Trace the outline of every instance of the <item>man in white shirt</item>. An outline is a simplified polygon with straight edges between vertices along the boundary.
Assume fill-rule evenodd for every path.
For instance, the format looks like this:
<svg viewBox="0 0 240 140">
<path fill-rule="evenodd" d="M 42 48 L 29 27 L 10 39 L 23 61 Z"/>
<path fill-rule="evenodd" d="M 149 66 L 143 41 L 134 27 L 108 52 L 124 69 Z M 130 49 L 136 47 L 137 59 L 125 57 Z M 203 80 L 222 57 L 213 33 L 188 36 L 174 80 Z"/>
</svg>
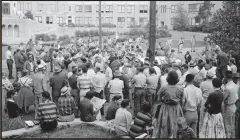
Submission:
<svg viewBox="0 0 240 140">
<path fill-rule="evenodd" d="M 192 128 L 195 133 L 196 137 L 197 135 L 197 129 L 198 117 L 198 113 L 200 110 L 203 98 L 202 95 L 202 91 L 198 88 L 193 85 L 194 77 L 194 75 L 190 74 L 189 73 L 186 77 L 186 81 L 187 85 L 185 89 L 184 87 L 184 93 L 185 99 L 183 108 L 184 116 L 186 119 L 188 126 Z"/>
<path fill-rule="evenodd" d="M 153 67 L 156 72 L 156 73 L 158 77 L 158 79 L 161 75 L 161 70 L 158 66 L 158 61 L 156 59 L 154 62 L 154 66 Z"/>
<path fill-rule="evenodd" d="M 11 46 L 8 46 L 8 50 L 6 52 L 6 57 L 7 65 L 9 73 L 9 79 L 14 79 L 14 77 L 12 75 L 13 61 L 14 63 L 13 58 L 11 51 L 12 50 Z"/>
<path fill-rule="evenodd" d="M 191 39 L 191 53 L 192 51 L 195 52 L 195 46 L 196 42 L 195 35 L 193 35 Z"/>
<path fill-rule="evenodd" d="M 237 73 L 237 68 L 235 64 L 235 60 L 232 58 L 231 60 L 230 58 L 229 65 L 232 72 L 233 73 Z"/>
<path fill-rule="evenodd" d="M 112 70 L 109 66 L 108 62 L 105 62 L 104 68 L 105 70 L 105 75 L 107 83 L 105 87 L 105 94 L 107 102 L 111 101 L 110 100 L 110 95 L 109 91 L 108 86 L 109 81 L 112 80 L 113 76 Z"/>
<path fill-rule="evenodd" d="M 181 67 L 182 76 L 179 78 L 179 81 L 177 85 L 184 87 L 185 87 L 185 80 L 188 73 L 189 75 L 188 68 L 187 64 L 183 64 Z"/>
<path fill-rule="evenodd" d="M 112 101 L 112 98 L 116 95 L 120 95 L 122 98 L 123 100 L 123 95 L 124 83 L 123 81 L 119 79 L 121 75 L 120 71 L 118 70 L 116 70 L 114 74 L 114 79 L 109 82 L 108 86 L 110 93 L 110 101 Z"/>
</svg>

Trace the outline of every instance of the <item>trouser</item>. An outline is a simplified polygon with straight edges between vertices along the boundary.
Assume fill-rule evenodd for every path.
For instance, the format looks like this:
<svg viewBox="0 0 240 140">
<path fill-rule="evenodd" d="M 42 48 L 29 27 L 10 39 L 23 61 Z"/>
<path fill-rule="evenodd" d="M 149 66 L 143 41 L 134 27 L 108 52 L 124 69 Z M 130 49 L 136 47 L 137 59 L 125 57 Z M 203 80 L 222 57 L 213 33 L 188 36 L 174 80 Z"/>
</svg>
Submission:
<svg viewBox="0 0 240 140">
<path fill-rule="evenodd" d="M 191 52 L 194 51 L 195 53 L 195 43 L 193 44 L 192 42 L 191 47 Z"/>
<path fill-rule="evenodd" d="M 57 105 L 58 104 L 58 100 L 60 97 L 61 96 L 57 96 L 53 95 L 52 98 L 53 98 L 53 102 Z"/>
<path fill-rule="evenodd" d="M 50 64 L 51 70 L 49 71 L 53 72 L 53 62 L 51 58 Z"/>
<path fill-rule="evenodd" d="M 220 67 L 222 68 L 217 68 L 216 71 L 216 76 L 222 80 L 224 78 L 225 74 L 226 70 L 227 72 L 227 67 Z"/>
<path fill-rule="evenodd" d="M 42 103 L 42 94 L 35 94 L 34 98 L 35 96 L 35 119 L 38 119 L 37 112 L 39 104 Z"/>
<path fill-rule="evenodd" d="M 129 99 L 129 90 L 125 90 L 124 89 L 123 94 L 124 99 Z"/>
<path fill-rule="evenodd" d="M 207 99 L 207 97 L 203 97 L 202 104 L 200 109 L 199 122 L 199 130 L 203 129 L 202 128 L 203 122 L 205 115 L 205 110 L 204 112 L 205 106 L 204 105 Z"/>
<path fill-rule="evenodd" d="M 9 75 L 9 79 L 13 77 L 12 75 L 13 61 L 11 59 L 7 59 L 7 65 L 9 73 L 8 77 Z"/>
<path fill-rule="evenodd" d="M 184 111 L 184 116 L 186 120 L 188 126 L 193 129 L 193 130 L 195 134 L 196 137 L 197 135 L 197 130 L 198 116 L 198 112 L 196 111 L 186 111 L 185 113 Z"/>
<path fill-rule="evenodd" d="M 180 44 L 178 49 L 178 53 L 182 53 L 183 44 Z"/>
<path fill-rule="evenodd" d="M 110 98 L 110 94 L 108 86 L 109 82 L 108 82 L 105 87 L 104 89 L 105 93 L 105 97 L 107 102 L 111 102 Z"/>
<path fill-rule="evenodd" d="M 150 105 L 153 105 L 155 101 L 156 89 L 147 89 L 146 96 L 146 101 L 150 103 L 152 104 Z"/>
<path fill-rule="evenodd" d="M 42 131 L 46 132 L 49 131 L 53 130 L 57 127 L 58 123 L 57 120 L 53 120 L 55 121 L 48 122 L 42 121 L 40 124 L 41 129 L 42 127 Z"/>
<path fill-rule="evenodd" d="M 226 134 L 226 138 L 235 138 L 235 111 L 232 111 L 232 109 L 230 110 L 229 108 L 231 107 L 225 107 L 225 108 L 222 114 L 223 114 L 223 118 L 225 129 Z"/>
<path fill-rule="evenodd" d="M 103 99 L 103 90 L 101 90 L 100 93 L 96 92 L 96 97 L 101 98 L 99 99 Z M 100 110 L 101 115 L 104 115 L 104 104 Z"/>
<path fill-rule="evenodd" d="M 59 115 L 57 121 L 62 122 L 70 122 L 74 120 L 75 119 L 75 115 L 73 114 L 65 116 L 63 116 Z"/>
<path fill-rule="evenodd" d="M 237 111 L 236 109 L 235 118 L 235 130 L 236 138 L 240 138 L 240 98 L 236 103 Z"/>
<path fill-rule="evenodd" d="M 146 100 L 146 96 L 145 89 L 143 88 L 139 88 L 135 87 L 134 98 L 134 116 L 136 116 L 139 111 L 140 113 L 142 105 L 145 101 Z"/>
</svg>

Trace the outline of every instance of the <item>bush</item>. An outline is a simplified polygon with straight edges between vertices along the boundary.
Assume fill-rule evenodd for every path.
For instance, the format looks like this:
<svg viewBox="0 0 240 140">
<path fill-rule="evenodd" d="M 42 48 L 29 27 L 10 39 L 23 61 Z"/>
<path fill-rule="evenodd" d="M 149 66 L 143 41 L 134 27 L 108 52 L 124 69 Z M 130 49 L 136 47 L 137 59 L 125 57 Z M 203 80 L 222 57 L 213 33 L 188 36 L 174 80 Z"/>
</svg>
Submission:
<svg viewBox="0 0 240 140">
<path fill-rule="evenodd" d="M 36 36 L 36 40 L 40 40 L 41 37 L 42 41 L 51 41 L 51 37 L 47 34 L 37 34 Z"/>
<path fill-rule="evenodd" d="M 116 28 L 116 25 L 115 24 L 107 23 L 102 23 L 102 27 L 107 28 Z"/>
<path fill-rule="evenodd" d="M 51 34 L 50 37 L 51 41 L 53 41 L 57 40 L 57 36 L 55 34 Z"/>
<path fill-rule="evenodd" d="M 81 36 L 79 37 L 86 37 L 90 35 L 90 36 L 94 37 L 95 36 L 99 36 L 99 31 L 97 30 L 83 31 L 78 30 L 76 31 L 75 32 L 75 36 L 77 37 Z M 103 31 L 102 34 L 104 36 L 114 35 L 116 33 L 114 32 L 109 32 Z"/>
<path fill-rule="evenodd" d="M 69 39 L 71 38 L 67 35 L 63 35 L 65 36 L 59 36 L 59 41 L 64 41 Z"/>
</svg>

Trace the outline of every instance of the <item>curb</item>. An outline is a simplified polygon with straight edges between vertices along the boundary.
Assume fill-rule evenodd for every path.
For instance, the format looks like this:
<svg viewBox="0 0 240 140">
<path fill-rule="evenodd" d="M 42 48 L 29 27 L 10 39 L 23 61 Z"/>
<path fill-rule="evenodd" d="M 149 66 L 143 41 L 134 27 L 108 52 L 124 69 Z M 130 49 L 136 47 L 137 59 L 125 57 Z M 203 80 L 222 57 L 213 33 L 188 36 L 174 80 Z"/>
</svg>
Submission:
<svg viewBox="0 0 240 140">
<path fill-rule="evenodd" d="M 112 134 L 115 135 L 115 133 L 114 129 L 111 128 L 106 126 L 107 123 L 102 121 L 86 122 L 81 121 L 79 118 L 75 119 L 74 121 L 70 122 L 58 122 L 58 124 L 57 128 L 68 127 L 66 128 L 82 124 L 92 125 L 95 126 L 100 127 L 100 129 L 104 131 Z M 38 132 L 38 130 L 40 134 L 41 129 L 39 125 L 37 125 L 32 128 L 27 128 L 29 129 L 23 128 L 14 130 L 6 131 L 2 132 L 2 138 L 16 138 L 25 134 L 31 133 L 34 132 Z"/>
</svg>

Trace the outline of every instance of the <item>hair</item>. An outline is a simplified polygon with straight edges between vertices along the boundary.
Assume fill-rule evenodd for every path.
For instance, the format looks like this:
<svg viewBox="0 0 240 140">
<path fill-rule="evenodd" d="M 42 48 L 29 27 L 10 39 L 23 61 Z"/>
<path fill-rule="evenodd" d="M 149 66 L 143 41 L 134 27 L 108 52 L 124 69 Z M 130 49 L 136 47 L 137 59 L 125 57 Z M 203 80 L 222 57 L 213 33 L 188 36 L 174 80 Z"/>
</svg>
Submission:
<svg viewBox="0 0 240 140">
<path fill-rule="evenodd" d="M 233 78 L 233 74 L 231 70 L 230 72 L 229 70 L 225 72 L 225 77 L 228 79 L 232 79 Z"/>
<path fill-rule="evenodd" d="M 9 50 L 13 47 L 10 46 L 8 46 L 8 50 Z"/>
<path fill-rule="evenodd" d="M 92 91 L 88 91 L 85 96 L 85 98 L 89 99 L 90 101 L 94 96 L 94 92 Z"/>
<path fill-rule="evenodd" d="M 188 83 L 193 82 L 194 78 L 194 75 L 192 74 L 187 74 L 185 81 Z"/>
<path fill-rule="evenodd" d="M 214 78 L 212 81 L 213 86 L 216 88 L 220 88 L 222 84 L 222 80 L 219 78 Z"/>
<path fill-rule="evenodd" d="M 117 95 L 113 97 L 112 100 L 112 101 L 116 101 L 122 98 L 120 95 Z"/>
<path fill-rule="evenodd" d="M 129 99 L 124 99 L 121 103 L 121 107 L 124 108 L 126 108 L 129 104 L 130 103 Z"/>
<path fill-rule="evenodd" d="M 63 82 L 63 83 L 62 87 L 66 86 L 67 88 L 69 85 L 69 83 L 67 79 L 66 78 Z"/>
<path fill-rule="evenodd" d="M 188 65 L 187 64 L 183 64 L 181 67 L 181 68 L 188 69 Z"/>
<path fill-rule="evenodd" d="M 41 60 L 39 60 L 41 59 L 37 60 L 37 65 L 40 65 L 41 64 Z"/>
<path fill-rule="evenodd" d="M 231 63 L 235 64 L 235 61 L 232 57 L 230 60 Z"/>
<path fill-rule="evenodd" d="M 27 70 L 23 70 L 22 72 L 22 76 L 24 76 L 28 75 L 28 71 Z"/>
<path fill-rule="evenodd" d="M 177 124 L 179 125 L 184 124 L 186 124 L 186 119 L 183 117 L 179 117 L 177 120 Z"/>
<path fill-rule="evenodd" d="M 94 68 L 98 71 L 101 71 L 100 67 L 98 67 Z"/>
<path fill-rule="evenodd" d="M 151 111 L 152 107 L 152 106 L 149 102 L 145 102 L 145 104 L 144 102 L 142 108 L 143 112 L 147 112 L 146 113 Z"/>
<path fill-rule="evenodd" d="M 7 98 L 11 98 L 16 92 L 15 90 L 9 90 L 7 93 Z"/>
<path fill-rule="evenodd" d="M 50 93 L 46 91 L 42 92 L 42 97 L 47 98 L 45 99 L 50 99 Z"/>
<path fill-rule="evenodd" d="M 90 62 L 87 62 L 86 65 L 87 68 L 89 69 L 91 65 Z"/>
<path fill-rule="evenodd" d="M 167 80 L 168 84 L 171 85 L 175 85 L 179 82 L 178 75 L 176 72 L 177 71 L 171 71 L 168 73 Z"/>
<path fill-rule="evenodd" d="M 72 69 L 72 73 L 75 74 L 77 73 L 78 69 L 78 67 L 77 66 L 73 66 Z"/>
<path fill-rule="evenodd" d="M 143 72 L 144 70 L 144 68 L 143 67 L 138 67 L 137 69 L 139 72 Z"/>
<path fill-rule="evenodd" d="M 154 74 L 155 73 L 156 75 L 156 72 L 154 68 L 152 67 L 150 67 L 149 70 L 149 74 Z"/>
</svg>

